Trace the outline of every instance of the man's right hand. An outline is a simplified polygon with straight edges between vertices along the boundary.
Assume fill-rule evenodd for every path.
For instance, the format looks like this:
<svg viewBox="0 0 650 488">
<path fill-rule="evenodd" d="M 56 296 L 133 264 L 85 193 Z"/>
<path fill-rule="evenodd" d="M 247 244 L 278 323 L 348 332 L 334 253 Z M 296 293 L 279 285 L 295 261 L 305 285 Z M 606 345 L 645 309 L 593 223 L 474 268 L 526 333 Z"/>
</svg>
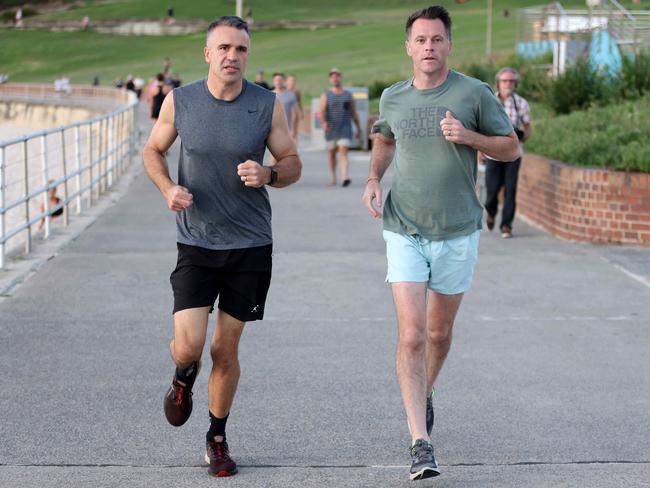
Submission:
<svg viewBox="0 0 650 488">
<path fill-rule="evenodd" d="M 377 218 L 382 218 L 382 213 L 378 209 L 382 206 L 382 191 L 381 186 L 378 180 L 374 179 L 370 179 L 368 182 L 362 198 L 363 203 L 369 212 L 372 217 Z M 376 209 L 373 204 L 374 199 L 376 203 Z"/>
<path fill-rule="evenodd" d="M 164 195 L 169 209 L 176 212 L 179 212 L 191 206 L 193 202 L 193 196 L 188 189 L 179 185 L 174 185 L 167 190 Z"/>
</svg>

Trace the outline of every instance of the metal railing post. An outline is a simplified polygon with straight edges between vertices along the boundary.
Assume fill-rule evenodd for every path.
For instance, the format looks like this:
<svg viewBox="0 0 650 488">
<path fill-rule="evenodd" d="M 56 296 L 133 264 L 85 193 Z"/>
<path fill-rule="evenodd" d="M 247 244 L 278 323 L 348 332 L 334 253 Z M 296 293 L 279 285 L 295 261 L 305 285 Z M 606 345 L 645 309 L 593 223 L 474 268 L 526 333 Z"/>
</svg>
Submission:
<svg viewBox="0 0 650 488">
<path fill-rule="evenodd" d="M 75 129 L 75 155 L 76 181 L 76 205 L 77 207 L 76 212 L 78 216 L 81 212 L 82 208 L 82 194 L 81 189 L 82 185 L 81 170 L 81 158 L 80 135 L 80 126 L 76 124 Z"/>
<path fill-rule="evenodd" d="M 114 135 L 113 137 L 114 126 L 113 121 L 115 116 L 111 116 L 107 121 L 108 131 L 108 176 L 108 188 L 112 187 L 113 183 L 113 177 L 115 156 L 114 151 Z"/>
<path fill-rule="evenodd" d="M 129 123 L 128 142 L 129 140 L 128 149 L 128 164 L 130 168 L 133 163 L 133 155 L 134 151 L 136 126 L 135 123 L 135 107 L 131 107 L 129 115 Z"/>
<path fill-rule="evenodd" d="M 25 250 L 28 255 L 31 251 L 31 242 L 32 234 L 30 222 L 29 196 L 29 182 L 28 159 L 28 140 L 23 141 L 23 175 L 24 179 L 23 184 L 25 212 L 25 222 L 27 225 L 27 236 L 25 246 Z"/>
<path fill-rule="evenodd" d="M 67 227 L 69 224 L 68 199 L 69 198 L 68 187 L 68 176 L 67 167 L 66 148 L 65 133 L 65 129 L 62 129 L 61 132 L 62 156 L 62 166 L 64 181 L 64 188 L 63 209 L 64 225 Z"/>
<path fill-rule="evenodd" d="M 124 174 L 124 167 L 125 169 L 124 161 L 124 157 L 129 147 L 127 142 L 125 149 L 126 138 L 125 140 L 124 135 L 124 116 L 127 112 L 121 112 L 120 115 L 120 121 L 118 133 L 119 135 L 118 137 L 120 141 L 120 160 L 119 164 L 120 170 L 120 175 Z"/>
<path fill-rule="evenodd" d="M 93 124 L 92 122 L 88 124 L 88 144 L 89 166 L 88 164 L 89 172 L 89 182 L 88 207 L 91 207 L 93 202 L 93 132 L 92 128 Z"/>
<path fill-rule="evenodd" d="M 98 130 L 97 153 L 97 182 L 96 189 L 97 191 L 96 196 L 98 200 L 103 190 L 103 179 L 104 175 L 102 167 L 103 159 L 104 138 L 103 119 L 100 119 L 99 124 Z"/>
<path fill-rule="evenodd" d="M 48 164 L 47 141 L 47 136 L 43 135 L 41 138 L 41 152 L 42 174 L 42 179 L 45 190 L 43 197 L 43 206 L 45 214 L 45 233 L 44 235 L 46 238 L 50 236 L 51 230 L 50 206 L 49 191 Z"/>
<path fill-rule="evenodd" d="M 5 193 L 4 189 L 5 185 L 5 146 L 0 146 L 0 269 L 4 269 L 5 262 Z"/>
</svg>

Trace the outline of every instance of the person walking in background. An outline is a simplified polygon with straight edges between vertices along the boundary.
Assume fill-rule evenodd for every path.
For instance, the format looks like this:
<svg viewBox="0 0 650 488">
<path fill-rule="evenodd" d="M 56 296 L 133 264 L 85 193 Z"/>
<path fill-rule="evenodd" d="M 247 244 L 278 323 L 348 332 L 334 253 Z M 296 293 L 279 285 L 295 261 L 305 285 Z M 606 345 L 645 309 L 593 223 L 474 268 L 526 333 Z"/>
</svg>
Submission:
<svg viewBox="0 0 650 488">
<path fill-rule="evenodd" d="M 290 133 L 294 143 L 297 143 L 298 123 L 299 120 L 297 100 L 295 94 L 287 89 L 285 75 L 282 73 L 275 73 L 272 78 L 275 93 L 277 98 L 281 104 L 287 119 Z"/>
<path fill-rule="evenodd" d="M 23 11 L 22 7 L 20 7 L 16 10 L 15 15 L 15 27 L 17 28 L 21 28 L 24 26 L 23 23 Z"/>
<path fill-rule="evenodd" d="M 163 79 L 166 79 L 169 74 L 171 67 L 171 61 L 169 57 L 165 57 L 163 60 L 163 67 L 161 72 L 163 76 Z"/>
<path fill-rule="evenodd" d="M 264 71 L 262 70 L 258 70 L 255 77 L 255 84 L 268 90 L 272 90 L 271 89 L 267 82 L 265 81 L 264 76 Z"/>
<path fill-rule="evenodd" d="M 298 111 L 300 121 L 304 116 L 302 101 L 302 95 L 301 90 L 297 89 L 296 76 L 292 74 L 287 76 L 287 89 L 292 92 L 293 92 L 296 98 L 298 106 Z"/>
<path fill-rule="evenodd" d="M 204 57 L 209 66 L 207 77 L 176 89 L 165 98 L 158 118 L 143 151 L 144 164 L 150 178 L 161 192 L 170 210 L 176 212 L 178 260 L 170 279 L 174 297 L 174 337 L 170 344 L 171 356 L 176 366 L 172 381 L 163 402 L 166 419 L 174 426 L 183 425 L 192 413 L 192 389 L 200 369 L 202 353 L 206 339 L 209 317 L 219 297 L 217 320 L 210 345 L 212 364 L 208 383 L 209 428 L 206 435 L 206 459 L 212 476 L 229 476 L 237 472 L 236 462 L 231 458 L 226 436 L 226 426 L 237 389 L 240 373 L 238 349 L 246 322 L 262 320 L 271 277 L 272 257 L 271 207 L 266 186 L 285 187 L 297 181 L 301 173 L 301 163 L 290 135 L 281 104 L 274 94 L 247 81 L 244 77 L 250 46 L 248 24 L 236 16 L 223 16 L 208 26 Z M 170 178 L 165 155 L 177 136 L 181 138 L 181 153 L 178 168 L 178 184 Z M 277 162 L 269 167 L 261 164 L 267 146 Z"/>
<path fill-rule="evenodd" d="M 485 165 L 485 173 L 486 195 L 485 207 L 487 212 L 486 225 L 490 231 L 494 228 L 496 215 L 498 211 L 500 189 L 504 188 L 504 198 L 500 226 L 502 238 L 512 238 L 512 228 L 516 207 L 516 194 L 519 170 L 521 163 L 521 155 L 516 160 L 506 162 L 493 159 L 486 155 L 479 154 L 479 158 Z M 497 95 L 511 121 L 523 149 L 523 143 L 530 138 L 532 131 L 531 115 L 528 102 L 515 92 L 519 81 L 519 74 L 514 68 L 506 67 L 499 70 L 496 76 L 496 85 Z"/>
<path fill-rule="evenodd" d="M 136 92 L 134 80 L 134 78 L 132 74 L 127 75 L 127 80 L 125 84 L 125 89 L 128 91 Z"/>
<path fill-rule="evenodd" d="M 431 442 L 434 419 L 433 402 L 433 387 L 451 346 L 453 325 L 464 294 L 470 287 L 477 255 L 483 209 L 474 190 L 477 173 L 477 150 L 499 159 L 510 160 L 518 157 L 519 149 L 513 128 L 503 108 L 488 85 L 448 68 L 448 59 L 452 46 L 451 18 L 443 7 L 432 6 L 415 12 L 407 19 L 405 48 L 413 66 L 413 77 L 385 89 L 380 100 L 380 115 L 371 132 L 375 135 L 363 203 L 373 217 L 381 218 L 382 192 L 380 181 L 394 159 L 395 165 L 393 184 L 384 204 L 383 224 L 388 266 L 386 281 L 390 283 L 398 320 L 398 341 L 396 357 L 396 371 L 411 437 L 411 481 L 440 474 Z"/>
<path fill-rule="evenodd" d="M 320 96 L 320 110 L 322 125 L 325 132 L 326 146 L 328 153 L 328 159 L 330 178 L 330 185 L 336 185 L 337 181 L 336 175 L 337 159 L 337 153 L 340 153 L 340 173 L 343 187 L 350 185 L 348 150 L 352 143 L 352 121 L 356 125 L 358 140 L 361 144 L 362 132 L 352 93 L 342 88 L 342 73 L 336 68 L 332 68 L 329 73 L 329 80 L 331 87 Z"/>
<path fill-rule="evenodd" d="M 156 83 L 152 86 L 151 103 L 151 108 L 150 112 L 152 121 L 155 123 L 158 119 L 163 102 L 166 96 L 169 92 L 171 88 L 164 83 L 164 77 L 162 73 L 158 73 L 156 76 Z"/>
<path fill-rule="evenodd" d="M 47 201 L 48 199 L 47 208 L 45 202 L 41 202 L 39 208 L 40 212 L 44 213 L 49 210 L 52 213 L 49 215 L 51 220 L 55 219 L 62 215 L 64 211 L 64 206 L 60 206 L 62 202 L 61 198 L 57 196 L 57 191 L 55 186 L 53 186 L 47 190 Z M 40 221 L 38 226 L 38 230 L 40 230 L 44 227 L 45 223 L 45 216 Z M 48 182 L 49 186 L 53 184 L 53 179 Z"/>
</svg>

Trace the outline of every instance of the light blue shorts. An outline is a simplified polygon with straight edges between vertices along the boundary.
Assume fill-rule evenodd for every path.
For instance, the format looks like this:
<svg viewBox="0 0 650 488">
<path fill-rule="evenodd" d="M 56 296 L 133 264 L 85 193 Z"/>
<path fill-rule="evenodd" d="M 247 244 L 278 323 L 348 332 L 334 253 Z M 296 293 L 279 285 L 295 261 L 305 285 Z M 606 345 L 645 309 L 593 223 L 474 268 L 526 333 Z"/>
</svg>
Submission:
<svg viewBox="0 0 650 488">
<path fill-rule="evenodd" d="M 470 288 L 477 258 L 480 231 L 476 231 L 469 235 L 448 240 L 436 241 L 431 241 L 418 235 L 405 235 L 384 230 L 383 237 L 386 242 L 388 269 L 386 279 L 388 283 L 403 282 L 427 282 L 429 288 L 439 293 L 448 295 L 462 293 Z"/>
</svg>

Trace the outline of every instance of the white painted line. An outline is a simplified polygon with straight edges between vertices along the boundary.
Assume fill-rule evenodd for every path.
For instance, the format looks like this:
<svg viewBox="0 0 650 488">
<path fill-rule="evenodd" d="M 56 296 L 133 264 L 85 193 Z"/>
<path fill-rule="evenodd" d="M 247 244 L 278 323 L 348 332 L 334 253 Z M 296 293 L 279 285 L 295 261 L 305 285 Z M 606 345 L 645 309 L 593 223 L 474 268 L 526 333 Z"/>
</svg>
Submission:
<svg viewBox="0 0 650 488">
<path fill-rule="evenodd" d="M 605 316 L 566 316 L 544 317 L 520 316 L 508 316 L 494 317 L 481 315 L 467 318 L 462 321 L 467 322 L 550 322 L 593 321 L 622 321 L 637 320 L 637 318 L 629 315 Z M 321 323 L 348 323 L 371 322 L 385 322 L 396 323 L 397 319 L 394 317 L 352 317 L 348 318 L 344 317 L 325 318 L 313 317 L 265 317 L 263 321 L 272 322 L 295 322 L 308 323 L 312 322 Z"/>
<path fill-rule="evenodd" d="M 636 274 L 617 264 L 613 263 L 611 263 L 614 267 L 618 269 L 626 275 L 631 278 L 644 285 L 648 288 L 650 288 L 650 281 L 645 278 L 642 276 Z"/>
</svg>

